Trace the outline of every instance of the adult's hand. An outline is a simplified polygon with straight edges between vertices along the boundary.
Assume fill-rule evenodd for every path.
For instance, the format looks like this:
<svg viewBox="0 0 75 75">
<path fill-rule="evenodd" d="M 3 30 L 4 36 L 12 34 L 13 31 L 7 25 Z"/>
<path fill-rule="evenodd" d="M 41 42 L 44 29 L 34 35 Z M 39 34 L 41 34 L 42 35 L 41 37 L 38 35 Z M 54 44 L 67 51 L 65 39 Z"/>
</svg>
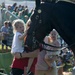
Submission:
<svg viewBox="0 0 75 75">
<path fill-rule="evenodd" d="M 38 53 L 39 53 L 39 49 L 36 50 L 32 52 L 27 53 L 25 52 L 21 53 L 17 52 L 14 54 L 15 57 L 19 59 L 21 58 L 30 57 L 35 57 L 33 58 L 37 57 Z"/>
<path fill-rule="evenodd" d="M 22 58 L 22 53 L 17 52 L 14 54 L 15 58 L 19 59 Z"/>
</svg>

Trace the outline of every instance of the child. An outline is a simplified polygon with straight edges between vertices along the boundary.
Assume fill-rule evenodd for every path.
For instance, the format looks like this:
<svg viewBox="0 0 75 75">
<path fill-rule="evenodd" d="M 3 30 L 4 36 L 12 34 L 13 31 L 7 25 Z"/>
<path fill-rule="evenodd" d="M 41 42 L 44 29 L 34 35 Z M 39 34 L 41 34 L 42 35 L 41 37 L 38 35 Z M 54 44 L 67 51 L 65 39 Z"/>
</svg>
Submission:
<svg viewBox="0 0 75 75">
<path fill-rule="evenodd" d="M 53 58 L 50 59 L 49 57 L 46 57 L 51 55 L 47 55 L 48 52 L 52 54 L 52 52 L 49 51 L 45 51 L 45 50 L 40 51 L 38 55 L 38 59 L 37 59 L 36 67 L 35 67 L 35 75 L 59 75 L 57 73 L 56 63 L 55 60 Z M 55 46 L 59 46 L 59 42 L 57 41 L 57 34 L 56 34 L 56 31 L 54 30 L 51 32 L 51 35 L 52 35 L 51 37 L 50 36 L 47 36 L 44 38 L 44 41 L 45 43 L 54 45 L 53 43 L 55 43 Z M 45 48 L 47 48 L 50 49 L 50 47 L 45 46 Z M 53 67 L 53 69 L 51 69 L 49 67 Z M 51 61 L 53 61 L 51 62 Z M 52 36 L 53 36 L 53 37 Z M 52 49 L 53 50 L 53 49 Z M 55 49 L 56 50 L 56 49 Z"/>
<path fill-rule="evenodd" d="M 56 59 L 56 55 L 59 55 L 60 51 L 53 52 L 49 51 L 46 51 L 45 60 L 48 65 L 50 68 L 51 70 L 54 65 L 52 64 L 55 60 Z M 51 35 L 45 38 L 47 39 L 45 39 L 48 43 L 49 44 L 53 45 L 59 47 L 57 46 L 61 46 L 60 45 L 57 39 L 57 33 L 55 29 L 53 29 L 50 34 Z M 54 48 L 54 47 L 47 46 L 46 48 L 50 50 L 58 50 L 58 48 Z"/>
<path fill-rule="evenodd" d="M 3 35 L 4 39 L 2 41 L 2 50 L 4 50 L 4 45 L 6 45 L 6 50 L 8 50 L 8 46 L 7 45 L 9 32 L 8 29 L 8 21 L 4 21 L 4 26 L 1 27 L 1 32 Z"/>
<path fill-rule="evenodd" d="M 11 66 L 12 70 L 11 68 L 11 74 L 14 75 L 22 75 L 26 72 L 24 72 L 24 68 L 26 70 L 27 65 L 25 64 L 26 60 L 28 62 L 29 61 L 32 59 L 33 61 L 32 57 L 30 60 L 29 59 L 27 60 L 24 58 L 22 58 L 22 54 L 21 53 L 25 52 L 24 49 L 24 40 L 22 40 L 26 37 L 27 31 L 27 29 L 24 33 L 24 25 L 25 25 L 23 21 L 24 20 L 18 19 L 16 20 L 14 20 L 12 26 L 13 26 L 13 30 L 14 34 L 12 46 L 11 52 L 14 56 L 14 58 Z M 20 53 L 20 59 L 15 58 L 16 53 Z M 29 71 L 29 66 L 28 68 Z M 28 65 L 30 66 L 32 65 Z M 25 74 L 25 75 L 26 75 L 27 74 Z"/>
</svg>

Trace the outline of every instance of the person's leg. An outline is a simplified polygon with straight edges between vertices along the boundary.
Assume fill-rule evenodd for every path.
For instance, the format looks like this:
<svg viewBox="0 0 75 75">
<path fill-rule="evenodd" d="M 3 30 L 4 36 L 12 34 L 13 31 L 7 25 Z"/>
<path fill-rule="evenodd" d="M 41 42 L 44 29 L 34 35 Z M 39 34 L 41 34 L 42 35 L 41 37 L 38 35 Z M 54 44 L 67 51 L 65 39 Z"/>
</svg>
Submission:
<svg viewBox="0 0 75 75">
<path fill-rule="evenodd" d="M 51 67 L 52 67 L 52 63 L 54 60 L 50 57 L 52 56 L 48 56 L 46 53 L 45 58 L 46 59 L 44 59 L 48 66 Z"/>
<path fill-rule="evenodd" d="M 27 73 L 30 69 L 33 63 L 34 59 L 35 58 L 29 58 L 28 62 L 27 71 Z"/>
<path fill-rule="evenodd" d="M 53 68 L 52 69 L 47 71 L 46 75 L 58 75 L 58 74 L 56 66 L 56 62 L 54 60 L 53 64 Z"/>
<path fill-rule="evenodd" d="M 7 41 L 8 40 L 2 40 L 2 50 L 4 50 L 4 49 L 4 44 L 6 48 L 5 49 L 8 50 Z"/>
<path fill-rule="evenodd" d="M 4 50 L 4 48 L 5 40 L 2 40 L 2 50 Z"/>
<path fill-rule="evenodd" d="M 4 45 L 2 45 L 2 50 L 4 50 Z"/>
<path fill-rule="evenodd" d="M 8 51 L 7 39 L 5 42 L 6 47 L 6 51 Z"/>
<path fill-rule="evenodd" d="M 59 68 L 58 71 L 58 75 L 63 75 L 63 66 Z"/>
<path fill-rule="evenodd" d="M 63 75 L 63 65 L 62 60 L 59 56 L 57 60 L 58 71 L 58 75 Z"/>
<path fill-rule="evenodd" d="M 35 75 L 46 75 L 46 70 L 35 70 Z"/>
<path fill-rule="evenodd" d="M 8 51 L 8 46 L 6 44 L 6 51 Z"/>
</svg>

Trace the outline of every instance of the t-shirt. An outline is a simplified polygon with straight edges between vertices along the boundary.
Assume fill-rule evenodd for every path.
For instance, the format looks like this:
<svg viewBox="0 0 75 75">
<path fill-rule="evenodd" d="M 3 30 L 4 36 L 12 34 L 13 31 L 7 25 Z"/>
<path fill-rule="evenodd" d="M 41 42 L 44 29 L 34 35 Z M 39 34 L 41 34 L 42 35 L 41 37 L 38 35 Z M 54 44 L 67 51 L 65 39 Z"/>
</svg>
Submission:
<svg viewBox="0 0 75 75">
<path fill-rule="evenodd" d="M 1 28 L 1 32 L 9 33 L 8 28 L 9 27 L 2 26 Z M 2 35 L 4 36 L 4 40 L 8 40 L 8 35 Z"/>
<path fill-rule="evenodd" d="M 23 34 L 19 33 L 21 32 L 16 32 L 14 35 L 12 45 L 11 53 L 20 52 L 21 54 L 24 50 L 24 40 L 20 40 L 18 36 Z"/>
</svg>

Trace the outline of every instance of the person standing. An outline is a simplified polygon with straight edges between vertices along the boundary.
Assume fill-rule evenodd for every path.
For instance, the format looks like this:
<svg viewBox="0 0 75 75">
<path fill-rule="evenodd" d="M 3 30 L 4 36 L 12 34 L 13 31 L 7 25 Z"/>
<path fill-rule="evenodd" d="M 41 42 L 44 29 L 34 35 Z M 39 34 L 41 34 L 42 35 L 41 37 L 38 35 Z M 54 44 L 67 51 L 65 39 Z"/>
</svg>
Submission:
<svg viewBox="0 0 75 75">
<path fill-rule="evenodd" d="M 49 53 L 53 53 L 48 51 L 48 54 L 47 54 L 47 51 L 44 50 L 40 51 L 40 53 L 38 54 L 38 57 L 37 57 L 38 59 L 37 59 L 36 67 L 35 67 L 35 75 L 57 75 L 58 72 L 57 73 L 56 62 L 55 62 L 55 57 L 52 57 L 50 61 L 50 57 L 47 57 L 49 55 Z M 47 36 L 44 38 L 44 41 L 45 43 L 50 44 L 51 39 L 49 39 L 50 38 L 50 36 Z M 50 48 L 48 46 L 44 46 L 46 48 L 50 50 Z M 56 33 L 53 34 L 51 34 L 56 37 Z M 52 40 L 54 43 L 55 41 L 53 41 L 53 39 L 54 37 L 52 37 Z M 59 46 L 59 44 L 54 46 Z M 49 34 L 50 35 L 50 34 Z M 54 34 L 55 34 L 55 35 Z M 53 45 L 53 44 L 52 44 Z"/>
<path fill-rule="evenodd" d="M 6 45 L 6 50 L 8 50 L 7 43 L 9 33 L 8 28 L 8 21 L 5 21 L 4 24 L 5 25 L 1 27 L 1 31 L 3 35 L 4 39 L 2 41 L 2 50 L 4 50 L 4 45 Z"/>
<path fill-rule="evenodd" d="M 27 32 L 25 31 L 24 33 L 24 25 L 25 25 L 23 21 L 24 20 L 18 19 L 16 20 L 14 20 L 12 24 L 13 28 L 13 31 L 14 35 L 11 49 L 11 54 L 14 56 L 13 59 L 11 67 L 11 74 L 14 75 L 20 75 L 24 74 L 24 72 L 25 60 L 23 59 L 19 59 L 15 58 L 15 54 L 18 52 L 20 52 L 20 55 L 23 51 L 24 53 L 24 40 L 23 40 L 26 35 Z"/>
<path fill-rule="evenodd" d="M 7 44 L 11 49 L 13 37 L 14 36 L 13 31 L 13 29 L 12 24 L 9 20 L 8 25 L 8 30 L 9 32 Z"/>
<path fill-rule="evenodd" d="M 13 31 L 14 31 L 14 37 L 13 37 L 12 48 L 11 48 L 11 53 L 14 57 L 11 65 L 11 73 L 12 75 L 23 75 L 25 73 L 25 75 L 27 74 L 26 71 L 27 71 L 28 64 L 30 62 L 30 60 L 33 62 L 32 65 L 29 65 L 31 67 L 30 69 L 31 69 L 32 72 L 29 71 L 28 73 L 31 73 L 30 75 L 33 75 L 33 73 L 32 73 L 34 71 L 34 66 L 35 66 L 34 64 L 35 64 L 36 61 L 36 59 L 32 59 L 33 57 L 36 57 L 37 55 L 36 51 L 35 52 L 31 52 L 31 53 L 26 53 L 26 50 L 24 50 L 24 40 L 23 40 L 26 37 L 26 34 L 27 34 L 27 30 L 24 32 L 24 21 L 20 19 L 18 19 L 13 21 L 12 26 L 13 26 Z M 36 53 L 35 55 L 34 53 Z M 29 58 L 29 57 L 31 57 Z M 24 33 L 23 33 L 24 32 Z M 17 53 L 18 53 L 18 54 Z M 32 67 L 31 66 L 32 66 Z M 28 68 L 29 69 L 29 68 Z M 31 69 L 32 68 L 32 69 Z"/>
<path fill-rule="evenodd" d="M 56 50 L 58 51 L 53 52 L 49 51 L 46 51 L 45 60 L 45 61 L 51 69 L 53 66 L 53 64 L 52 64 L 56 58 L 60 53 L 61 52 L 57 50 L 59 49 L 58 48 L 47 46 L 46 48 L 50 50 Z M 51 45 L 59 47 L 60 46 L 59 42 L 57 38 L 57 33 L 55 29 L 53 29 L 50 34 L 51 35 L 47 37 L 48 44 L 52 44 Z"/>
</svg>

